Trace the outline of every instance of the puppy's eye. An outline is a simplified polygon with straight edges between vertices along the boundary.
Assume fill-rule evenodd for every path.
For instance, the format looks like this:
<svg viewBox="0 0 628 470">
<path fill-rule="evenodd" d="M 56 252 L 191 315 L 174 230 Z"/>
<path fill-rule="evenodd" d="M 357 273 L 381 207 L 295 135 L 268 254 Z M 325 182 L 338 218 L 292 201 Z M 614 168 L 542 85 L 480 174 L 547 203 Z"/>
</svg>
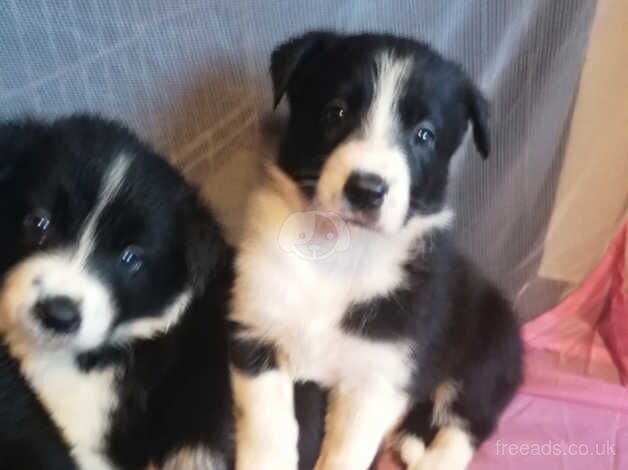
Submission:
<svg viewBox="0 0 628 470">
<path fill-rule="evenodd" d="M 414 145 L 426 147 L 430 149 L 434 149 L 436 142 L 436 137 L 434 131 L 432 127 L 429 123 L 420 123 L 416 130 L 413 137 L 413 141 Z"/>
<path fill-rule="evenodd" d="M 34 244 L 41 246 L 45 244 L 49 236 L 52 226 L 51 218 L 47 211 L 40 209 L 26 215 L 23 222 L 27 240 Z"/>
<path fill-rule="evenodd" d="M 324 109 L 322 119 L 325 126 L 329 128 L 332 128 L 337 126 L 346 119 L 347 115 L 347 104 L 343 100 L 337 99 L 330 102 Z"/>
<path fill-rule="evenodd" d="M 124 269 L 127 270 L 130 274 L 134 274 L 138 272 L 143 266 L 143 250 L 139 247 L 135 245 L 130 245 L 123 250 L 120 256 L 120 262 Z"/>
</svg>

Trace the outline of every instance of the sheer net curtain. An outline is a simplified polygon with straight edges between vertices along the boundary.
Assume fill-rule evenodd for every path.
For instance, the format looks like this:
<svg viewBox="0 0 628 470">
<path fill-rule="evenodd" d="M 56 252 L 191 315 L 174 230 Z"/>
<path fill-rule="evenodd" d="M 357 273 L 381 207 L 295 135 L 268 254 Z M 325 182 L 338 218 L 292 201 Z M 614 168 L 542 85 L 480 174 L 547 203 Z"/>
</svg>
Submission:
<svg viewBox="0 0 628 470">
<path fill-rule="evenodd" d="M 270 108 L 270 84 L 267 76 L 268 58 L 275 43 L 311 28 L 331 28 L 346 31 L 376 30 L 408 35 L 429 41 L 442 53 L 462 63 L 491 100 L 493 153 L 487 162 L 481 162 L 468 142 L 456 157 L 452 170 L 451 198 L 457 213 L 457 239 L 463 249 L 515 300 L 523 318 L 537 314 L 557 301 L 561 284 L 541 280 L 537 275 L 561 167 L 565 140 L 597 0 L 382 0 L 365 2 L 361 0 L 282 0 L 254 1 L 158 0 L 131 2 L 124 0 L 64 0 L 56 2 L 6 0 L 0 20 L 0 118 L 34 114 L 50 117 L 79 110 L 97 112 L 123 120 L 170 157 L 192 181 L 202 186 L 218 210 L 235 224 L 242 204 L 238 189 L 254 185 L 259 154 L 273 154 L 264 124 Z"/>
</svg>

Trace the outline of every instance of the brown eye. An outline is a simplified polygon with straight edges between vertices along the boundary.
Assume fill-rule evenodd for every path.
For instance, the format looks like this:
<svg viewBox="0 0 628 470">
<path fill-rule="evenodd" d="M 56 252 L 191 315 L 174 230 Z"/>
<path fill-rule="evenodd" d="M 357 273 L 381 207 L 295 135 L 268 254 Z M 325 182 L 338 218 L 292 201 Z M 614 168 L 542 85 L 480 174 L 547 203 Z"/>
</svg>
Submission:
<svg viewBox="0 0 628 470">
<path fill-rule="evenodd" d="M 39 209 L 26 215 L 23 222 L 26 238 L 31 243 L 35 245 L 41 246 L 45 244 L 47 240 L 52 227 L 52 224 L 50 216 L 44 209 Z"/>
<path fill-rule="evenodd" d="M 324 125 L 329 128 L 333 128 L 337 126 L 345 120 L 347 115 L 347 104 L 342 100 L 337 99 L 330 102 L 325 108 L 323 112 L 322 120 Z"/>
</svg>

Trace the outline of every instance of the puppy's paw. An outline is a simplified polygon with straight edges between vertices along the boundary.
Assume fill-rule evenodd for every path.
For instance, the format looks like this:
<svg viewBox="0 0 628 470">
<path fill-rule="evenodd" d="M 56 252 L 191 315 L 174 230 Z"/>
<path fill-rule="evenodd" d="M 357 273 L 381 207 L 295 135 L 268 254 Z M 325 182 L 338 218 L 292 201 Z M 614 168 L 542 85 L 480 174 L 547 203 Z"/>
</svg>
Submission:
<svg viewBox="0 0 628 470">
<path fill-rule="evenodd" d="M 474 450 L 466 433 L 458 428 L 448 427 L 441 429 L 428 448 L 423 447 L 423 455 L 419 458 L 409 459 L 420 453 L 414 451 L 413 446 L 406 442 L 407 452 L 409 456 L 407 461 L 402 455 L 402 459 L 407 466 L 407 470 L 466 470 L 473 456 Z"/>
<path fill-rule="evenodd" d="M 392 445 L 394 449 L 398 454 L 402 462 L 405 466 L 407 470 L 414 470 L 419 468 L 418 466 L 424 457 L 426 450 L 425 444 L 423 440 L 417 436 L 412 434 L 404 434 L 397 437 Z"/>
</svg>

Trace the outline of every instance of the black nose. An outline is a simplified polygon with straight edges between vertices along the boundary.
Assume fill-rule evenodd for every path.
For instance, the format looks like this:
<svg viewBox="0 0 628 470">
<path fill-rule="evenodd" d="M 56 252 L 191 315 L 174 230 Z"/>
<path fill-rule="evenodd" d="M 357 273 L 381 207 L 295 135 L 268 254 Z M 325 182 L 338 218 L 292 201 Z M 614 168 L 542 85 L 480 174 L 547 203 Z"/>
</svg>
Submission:
<svg viewBox="0 0 628 470">
<path fill-rule="evenodd" d="M 346 198 L 353 208 L 361 210 L 370 210 L 379 208 L 382 204 L 385 195 L 388 190 L 388 186 L 384 180 L 376 174 L 360 172 L 354 172 L 349 177 L 345 184 L 343 191 Z"/>
<path fill-rule="evenodd" d="M 76 303 L 68 297 L 51 297 L 37 302 L 32 310 L 34 314 L 45 327 L 60 333 L 71 333 L 77 330 L 80 324 L 81 320 L 80 314 Z"/>
</svg>

